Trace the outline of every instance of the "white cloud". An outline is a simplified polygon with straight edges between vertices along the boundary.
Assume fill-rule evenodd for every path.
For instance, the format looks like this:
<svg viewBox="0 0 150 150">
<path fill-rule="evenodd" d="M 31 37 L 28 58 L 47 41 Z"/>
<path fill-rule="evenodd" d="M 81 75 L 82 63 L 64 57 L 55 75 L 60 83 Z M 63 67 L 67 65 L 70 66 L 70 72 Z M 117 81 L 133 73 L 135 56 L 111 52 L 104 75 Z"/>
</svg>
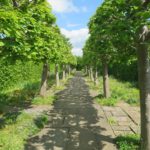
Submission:
<svg viewBox="0 0 150 150">
<path fill-rule="evenodd" d="M 63 34 L 68 38 L 69 38 L 73 46 L 73 54 L 81 56 L 82 54 L 82 49 L 86 40 L 87 39 L 89 35 L 88 32 L 89 32 L 87 28 L 83 28 L 78 30 L 72 30 L 70 31 L 63 28 L 61 28 L 61 30 L 62 34 Z"/>
<path fill-rule="evenodd" d="M 59 13 L 63 13 L 76 12 L 87 12 L 88 10 L 88 8 L 86 6 L 80 7 L 75 6 L 73 2 L 73 0 L 48 0 L 48 1 L 51 5 L 54 11 Z"/>
<path fill-rule="evenodd" d="M 48 1 L 52 6 L 53 10 L 56 12 L 62 13 L 75 12 L 79 12 L 79 9 L 73 4 L 72 0 L 48 0 Z"/>
</svg>

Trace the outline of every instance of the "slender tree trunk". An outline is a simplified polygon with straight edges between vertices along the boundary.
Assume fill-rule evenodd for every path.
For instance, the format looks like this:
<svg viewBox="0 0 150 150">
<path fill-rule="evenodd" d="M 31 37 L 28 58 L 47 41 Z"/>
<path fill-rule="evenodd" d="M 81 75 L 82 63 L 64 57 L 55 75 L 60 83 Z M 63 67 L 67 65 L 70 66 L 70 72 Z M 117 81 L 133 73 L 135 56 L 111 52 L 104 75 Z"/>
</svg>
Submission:
<svg viewBox="0 0 150 150">
<path fill-rule="evenodd" d="M 88 71 L 89 79 L 91 79 L 91 73 L 90 68 L 89 66 Z"/>
<path fill-rule="evenodd" d="M 140 100 L 141 116 L 141 150 L 150 150 L 150 65 L 149 54 L 148 45 L 144 44 L 139 44 L 138 49 L 138 62 L 139 80 L 140 96 Z"/>
<path fill-rule="evenodd" d="M 18 7 L 18 2 L 17 4 L 16 0 L 12 0 L 13 6 L 14 7 Z"/>
<path fill-rule="evenodd" d="M 97 66 L 94 71 L 95 71 L 94 74 L 94 84 L 97 85 L 98 85 L 98 77 Z"/>
<path fill-rule="evenodd" d="M 70 76 L 69 75 L 68 70 L 68 65 L 66 65 L 65 69 L 66 67 L 66 77 Z"/>
<path fill-rule="evenodd" d="M 92 66 L 91 68 L 90 66 L 90 74 L 91 78 L 90 76 L 92 82 L 93 80 L 94 82 L 93 70 Z"/>
<path fill-rule="evenodd" d="M 50 65 L 48 63 L 48 81 L 50 78 L 50 74 L 51 76 L 50 71 Z"/>
<path fill-rule="evenodd" d="M 58 88 L 60 84 L 59 79 L 59 65 L 57 64 L 55 64 L 55 75 L 56 81 L 56 85 Z"/>
<path fill-rule="evenodd" d="M 109 98 L 110 97 L 110 93 L 109 82 L 108 67 L 108 65 L 105 61 L 103 64 L 103 86 L 104 96 L 105 98 Z"/>
<path fill-rule="evenodd" d="M 86 65 L 85 67 L 85 75 L 89 74 L 88 73 L 88 69 Z"/>
<path fill-rule="evenodd" d="M 66 72 L 65 65 L 62 66 L 63 70 L 63 80 L 67 79 L 66 78 Z"/>
<path fill-rule="evenodd" d="M 71 68 L 69 64 L 68 66 L 68 74 L 70 77 L 71 73 Z"/>
<path fill-rule="evenodd" d="M 48 72 L 48 64 L 46 63 L 44 64 L 43 65 L 43 69 L 41 79 L 40 93 L 40 96 L 45 97 L 46 96 L 47 86 Z"/>
</svg>

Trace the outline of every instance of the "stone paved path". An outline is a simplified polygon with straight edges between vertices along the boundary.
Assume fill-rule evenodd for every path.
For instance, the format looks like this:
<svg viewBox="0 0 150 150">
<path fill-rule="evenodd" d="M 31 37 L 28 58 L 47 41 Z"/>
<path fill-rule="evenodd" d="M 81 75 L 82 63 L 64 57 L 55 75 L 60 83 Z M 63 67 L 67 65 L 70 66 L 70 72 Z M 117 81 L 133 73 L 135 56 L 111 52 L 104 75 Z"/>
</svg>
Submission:
<svg viewBox="0 0 150 150">
<path fill-rule="evenodd" d="M 128 104 L 123 101 L 119 103 L 118 102 L 117 106 L 101 106 L 102 111 L 103 110 L 105 117 L 106 115 L 107 120 L 111 127 L 113 131 L 115 136 L 121 135 L 132 134 L 140 134 L 140 107 L 138 106 L 132 106 Z M 90 95 L 94 98 L 98 96 L 99 95 L 99 91 L 95 91 L 91 89 L 90 92 L 91 93 Z"/>
<path fill-rule="evenodd" d="M 140 120 L 140 115 L 138 107 L 133 107 L 125 103 L 120 103 L 122 104 L 117 104 L 119 105 L 115 107 L 111 107 L 103 106 L 102 109 L 103 109 L 106 116 L 108 120 L 109 123 L 110 121 L 110 124 L 114 133 L 116 136 L 121 135 L 132 134 L 139 133 L 140 131 L 140 124 L 139 126 Z"/>
<path fill-rule="evenodd" d="M 47 126 L 40 132 L 35 136 L 30 138 L 25 146 L 25 150 L 114 150 L 116 149 L 113 143 L 114 134 L 112 128 L 108 123 L 103 110 L 100 106 L 92 101 L 92 97 L 90 96 L 88 87 L 87 87 L 79 72 L 73 79 L 71 79 L 66 89 L 58 93 L 58 99 L 55 103 L 53 108 L 48 112 L 49 118 L 49 122 Z"/>
</svg>

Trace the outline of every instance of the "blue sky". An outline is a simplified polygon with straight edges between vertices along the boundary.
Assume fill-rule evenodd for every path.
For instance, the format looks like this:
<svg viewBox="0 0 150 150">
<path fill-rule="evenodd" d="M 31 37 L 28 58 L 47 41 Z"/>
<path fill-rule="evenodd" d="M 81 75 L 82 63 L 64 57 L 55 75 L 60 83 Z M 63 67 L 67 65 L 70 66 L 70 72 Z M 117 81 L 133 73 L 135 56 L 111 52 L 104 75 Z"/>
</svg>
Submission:
<svg viewBox="0 0 150 150">
<path fill-rule="evenodd" d="M 95 13 L 96 9 L 102 2 L 102 0 L 48 0 L 52 6 L 54 14 L 56 15 L 57 19 L 57 24 L 58 24 L 60 28 L 62 33 L 66 35 L 66 37 L 70 38 L 70 40 L 73 46 L 73 54 L 80 56 L 82 55 L 82 48 L 85 42 L 88 37 L 88 31 L 87 24 L 89 20 L 90 17 Z"/>
</svg>

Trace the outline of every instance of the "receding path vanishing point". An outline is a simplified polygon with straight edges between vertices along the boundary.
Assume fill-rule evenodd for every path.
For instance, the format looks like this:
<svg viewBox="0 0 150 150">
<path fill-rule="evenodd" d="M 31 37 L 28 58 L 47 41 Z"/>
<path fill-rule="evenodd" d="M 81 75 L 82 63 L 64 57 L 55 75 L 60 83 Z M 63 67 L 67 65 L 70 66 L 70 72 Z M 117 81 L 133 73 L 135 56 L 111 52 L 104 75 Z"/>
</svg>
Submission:
<svg viewBox="0 0 150 150">
<path fill-rule="evenodd" d="M 89 89 L 81 75 L 79 71 L 72 80 L 70 80 L 68 84 L 66 89 L 58 93 L 57 92 L 58 98 L 53 107 L 48 113 L 49 117 L 49 121 L 47 125 L 43 130 L 33 137 L 31 137 L 25 147 L 25 150 L 114 150 L 116 149 L 113 143 L 114 134 L 109 124 L 108 123 L 103 111 L 101 107 L 93 101 L 89 93 Z"/>
</svg>

